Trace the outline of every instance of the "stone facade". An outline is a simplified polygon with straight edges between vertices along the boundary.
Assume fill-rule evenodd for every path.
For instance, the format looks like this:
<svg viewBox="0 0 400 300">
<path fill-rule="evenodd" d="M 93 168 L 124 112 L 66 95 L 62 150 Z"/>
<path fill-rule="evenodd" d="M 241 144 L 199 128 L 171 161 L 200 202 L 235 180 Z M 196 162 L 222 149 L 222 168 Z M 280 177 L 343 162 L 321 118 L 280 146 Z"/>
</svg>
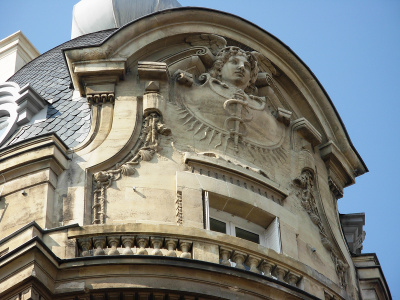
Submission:
<svg viewBox="0 0 400 300">
<path fill-rule="evenodd" d="M 382 273 L 361 272 L 359 268 L 369 257 L 352 255 L 342 230 L 336 202 L 345 187 L 355 183 L 355 177 L 368 171 L 352 144 L 329 98 L 307 67 L 279 41 L 261 29 L 235 16 L 205 9 L 179 8 L 147 16 L 113 32 L 101 43 L 88 47 L 67 48 L 63 50 L 74 90 L 71 101 L 85 98 L 92 114 L 88 136 L 72 148 L 52 132 L 2 147 L 0 171 L 4 178 L 0 205 L 0 298 L 5 299 L 372 299 L 372 288 L 379 299 L 391 298 Z M 371 270 L 380 263 L 366 263 Z"/>
</svg>

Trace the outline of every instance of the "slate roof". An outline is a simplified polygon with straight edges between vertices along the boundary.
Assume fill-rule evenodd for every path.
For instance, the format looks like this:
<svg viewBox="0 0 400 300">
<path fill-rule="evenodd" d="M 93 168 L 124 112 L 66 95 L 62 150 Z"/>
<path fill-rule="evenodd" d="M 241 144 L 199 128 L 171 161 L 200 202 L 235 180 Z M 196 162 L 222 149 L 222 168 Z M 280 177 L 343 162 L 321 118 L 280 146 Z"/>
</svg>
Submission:
<svg viewBox="0 0 400 300">
<path fill-rule="evenodd" d="M 105 39 L 113 33 L 116 29 L 111 29 L 85 35 L 69 41 L 58 46 L 48 51 L 27 64 L 11 77 L 7 81 L 15 82 L 21 87 L 29 83 L 32 88 L 40 94 L 43 98 L 51 103 L 48 107 L 46 120 L 38 123 L 22 126 L 9 140 L 5 145 L 11 145 L 26 139 L 53 132 L 57 134 L 65 143 L 70 148 L 76 146 L 85 139 L 90 130 L 91 118 L 90 110 L 88 106 L 86 98 L 80 97 L 77 99 L 72 99 L 73 89 L 70 87 L 71 83 L 67 66 L 61 49 L 90 46 L 99 44 Z"/>
</svg>

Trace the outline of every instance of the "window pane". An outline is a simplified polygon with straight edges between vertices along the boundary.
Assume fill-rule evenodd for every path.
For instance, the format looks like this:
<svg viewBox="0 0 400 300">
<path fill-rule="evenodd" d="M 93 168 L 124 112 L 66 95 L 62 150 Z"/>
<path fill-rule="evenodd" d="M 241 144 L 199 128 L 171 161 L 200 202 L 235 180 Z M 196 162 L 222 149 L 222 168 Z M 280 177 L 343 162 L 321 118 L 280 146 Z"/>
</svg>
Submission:
<svg viewBox="0 0 400 300">
<path fill-rule="evenodd" d="M 226 223 L 223 222 L 212 218 L 210 218 L 210 230 L 217 231 L 217 232 L 226 233 Z"/>
<path fill-rule="evenodd" d="M 250 241 L 251 241 L 255 243 L 259 243 L 259 235 L 256 234 L 240 228 L 236 227 L 235 226 L 236 236 L 237 237 Z"/>
</svg>

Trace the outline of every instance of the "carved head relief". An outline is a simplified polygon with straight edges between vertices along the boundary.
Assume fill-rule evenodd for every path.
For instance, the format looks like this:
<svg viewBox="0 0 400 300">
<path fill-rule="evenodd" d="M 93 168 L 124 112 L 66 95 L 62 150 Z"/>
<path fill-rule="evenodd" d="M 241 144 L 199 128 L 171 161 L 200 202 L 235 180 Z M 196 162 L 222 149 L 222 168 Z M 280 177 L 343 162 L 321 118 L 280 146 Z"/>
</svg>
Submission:
<svg viewBox="0 0 400 300">
<path fill-rule="evenodd" d="M 176 103 L 182 125 L 186 128 L 186 132 L 193 132 L 193 136 L 196 141 L 196 148 L 200 150 L 213 148 L 236 155 L 241 152 L 241 157 L 247 157 L 252 160 L 259 157 L 261 161 L 265 161 L 265 154 L 276 156 L 276 159 L 285 160 L 285 155 L 281 147 L 285 137 L 285 128 L 268 109 L 268 95 L 259 95 L 256 86 L 259 70 L 259 61 L 262 57 L 261 53 L 246 51 L 236 46 L 226 46 L 226 41 L 221 37 L 202 35 L 196 38 L 192 37 L 187 39 L 192 46 L 209 48 L 207 51 L 196 52 L 200 59 L 187 60 L 187 64 L 180 64 L 188 71 L 176 70 L 175 77 L 179 84 L 176 88 Z M 196 72 L 188 73 L 192 70 L 208 70 L 197 77 Z M 191 62 L 203 62 L 203 68 L 197 65 L 191 66 Z M 214 46 L 217 39 L 219 51 Z"/>
<path fill-rule="evenodd" d="M 256 89 L 254 87 L 258 72 L 257 60 L 252 53 L 243 50 L 237 47 L 226 47 L 219 52 L 213 65 L 209 72 L 211 76 L 219 80 L 232 86 L 235 86 L 243 90 L 248 93 Z"/>
</svg>

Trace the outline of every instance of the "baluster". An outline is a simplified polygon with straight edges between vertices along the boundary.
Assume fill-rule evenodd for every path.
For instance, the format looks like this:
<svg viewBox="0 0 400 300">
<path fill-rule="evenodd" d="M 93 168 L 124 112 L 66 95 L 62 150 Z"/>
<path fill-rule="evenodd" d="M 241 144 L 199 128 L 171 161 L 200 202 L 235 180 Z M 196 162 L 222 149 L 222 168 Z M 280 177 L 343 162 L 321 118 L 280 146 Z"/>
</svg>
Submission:
<svg viewBox="0 0 400 300">
<path fill-rule="evenodd" d="M 180 248 L 182 251 L 180 258 L 184 258 L 189 259 L 191 258 L 191 253 L 189 253 L 190 248 L 193 242 L 185 240 L 180 240 L 179 243 Z"/>
<path fill-rule="evenodd" d="M 274 271 L 276 273 L 276 277 L 279 279 L 277 280 L 284 281 L 285 275 L 286 275 L 288 271 L 289 270 L 285 268 L 280 266 L 277 266 Z"/>
<path fill-rule="evenodd" d="M 248 259 L 247 257 L 247 262 L 246 264 L 250 266 L 250 271 L 255 273 L 260 274 L 260 272 L 257 268 L 261 261 L 261 258 L 256 257 L 249 255 Z"/>
<path fill-rule="evenodd" d="M 142 236 L 138 236 L 136 239 L 137 243 L 139 247 L 139 249 L 136 254 L 139 255 L 148 255 L 148 253 L 146 249 L 145 249 L 148 245 L 148 237 Z"/>
<path fill-rule="evenodd" d="M 237 251 L 235 251 L 232 257 L 233 260 L 236 264 L 236 268 L 245 270 L 245 266 L 243 264 L 245 260 L 247 255 L 245 253 Z"/>
<path fill-rule="evenodd" d="M 92 239 L 90 238 L 80 238 L 82 239 L 78 239 L 78 243 L 80 246 L 82 250 L 81 255 L 83 257 L 90 256 L 89 249 L 91 248 L 92 244 Z"/>
<path fill-rule="evenodd" d="M 179 300 L 181 298 L 180 295 L 176 294 L 168 294 L 168 299 L 171 300 Z"/>
<path fill-rule="evenodd" d="M 105 300 L 105 294 L 103 293 L 94 293 L 96 294 L 92 294 L 91 297 L 93 300 Z"/>
<path fill-rule="evenodd" d="M 154 300 L 164 300 L 165 298 L 165 293 L 158 292 L 154 292 L 156 293 L 153 293 L 153 296 Z"/>
<path fill-rule="evenodd" d="M 233 250 L 226 248 L 220 247 L 220 257 L 221 259 L 220 264 L 223 265 L 227 266 L 231 266 L 231 264 L 229 260 L 233 251 Z"/>
<path fill-rule="evenodd" d="M 139 292 L 138 295 L 138 300 L 148 300 L 150 296 L 150 292 Z"/>
<path fill-rule="evenodd" d="M 150 238 L 151 244 L 151 246 L 155 249 L 152 251 L 152 255 L 161 256 L 163 255 L 161 250 L 160 250 L 163 240 L 161 237 L 152 237 Z"/>
<path fill-rule="evenodd" d="M 166 238 L 165 243 L 168 250 L 166 256 L 172 257 L 176 257 L 177 255 L 175 251 L 177 244 L 178 239 Z"/>
<path fill-rule="evenodd" d="M 96 249 L 94 252 L 94 256 L 106 255 L 105 254 L 104 250 L 106 243 L 106 237 L 104 236 L 95 236 L 97 237 L 93 237 L 93 243 Z"/>
<path fill-rule="evenodd" d="M 117 237 L 107 237 L 108 244 L 111 248 L 108 253 L 108 255 L 118 255 L 120 254 L 118 250 L 117 251 L 117 246 L 118 246 L 120 242 L 120 238 L 119 236 Z"/>
<path fill-rule="evenodd" d="M 121 299 L 120 295 L 121 297 L 121 293 L 119 292 L 109 292 L 111 293 L 107 293 L 108 298 L 106 299 L 111 300 L 119 300 Z"/>
<path fill-rule="evenodd" d="M 290 271 L 288 275 L 287 273 L 286 279 L 287 277 L 287 281 L 290 285 L 294 286 L 297 286 L 297 284 L 299 281 L 301 276 L 297 274 L 293 273 Z"/>
<path fill-rule="evenodd" d="M 122 236 L 121 238 L 123 246 L 124 244 L 124 249 L 122 253 L 124 255 L 133 255 L 133 252 L 131 248 L 134 244 L 134 236 Z"/>
<path fill-rule="evenodd" d="M 275 266 L 275 265 L 269 262 L 265 261 L 261 264 L 260 268 L 262 272 L 263 272 L 265 276 L 270 277 L 272 277 L 272 271 Z"/>
</svg>

